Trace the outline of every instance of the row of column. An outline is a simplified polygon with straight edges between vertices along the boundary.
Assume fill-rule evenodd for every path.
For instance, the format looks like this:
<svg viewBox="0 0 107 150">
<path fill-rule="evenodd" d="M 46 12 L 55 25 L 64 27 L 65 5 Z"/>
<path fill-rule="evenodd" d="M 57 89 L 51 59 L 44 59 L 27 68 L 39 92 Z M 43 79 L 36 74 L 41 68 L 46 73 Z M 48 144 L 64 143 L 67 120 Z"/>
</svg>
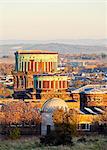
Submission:
<svg viewBox="0 0 107 150">
<path fill-rule="evenodd" d="M 68 83 L 67 81 L 36 81 L 38 80 L 34 81 L 37 82 L 33 84 L 35 84 L 35 88 L 36 88 L 39 89 L 37 88 L 42 89 L 67 89 Z"/>
<path fill-rule="evenodd" d="M 24 76 L 16 76 L 14 77 L 15 79 L 14 78 L 15 82 L 14 81 L 15 85 L 14 88 L 21 89 L 22 88 L 26 88 L 26 77 Z"/>
<path fill-rule="evenodd" d="M 20 71 L 24 72 L 22 71 L 29 72 L 27 71 L 37 72 L 41 72 L 39 73 L 44 72 L 48 72 L 55 71 L 57 68 L 57 63 L 55 62 L 36 62 L 32 60 L 28 61 L 30 62 L 21 62 L 19 65 L 19 71 Z"/>
</svg>

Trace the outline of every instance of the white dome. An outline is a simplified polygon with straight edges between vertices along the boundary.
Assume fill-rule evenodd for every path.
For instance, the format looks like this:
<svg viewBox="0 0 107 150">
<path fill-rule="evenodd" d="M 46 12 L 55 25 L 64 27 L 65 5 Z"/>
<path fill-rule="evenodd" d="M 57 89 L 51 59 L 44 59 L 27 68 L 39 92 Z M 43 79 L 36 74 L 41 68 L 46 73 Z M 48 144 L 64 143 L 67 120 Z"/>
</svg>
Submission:
<svg viewBox="0 0 107 150">
<path fill-rule="evenodd" d="M 47 100 L 44 104 L 42 108 L 42 111 L 45 112 L 52 112 L 57 109 L 62 109 L 67 110 L 68 108 L 68 107 L 65 101 L 59 98 L 54 98 Z"/>
</svg>

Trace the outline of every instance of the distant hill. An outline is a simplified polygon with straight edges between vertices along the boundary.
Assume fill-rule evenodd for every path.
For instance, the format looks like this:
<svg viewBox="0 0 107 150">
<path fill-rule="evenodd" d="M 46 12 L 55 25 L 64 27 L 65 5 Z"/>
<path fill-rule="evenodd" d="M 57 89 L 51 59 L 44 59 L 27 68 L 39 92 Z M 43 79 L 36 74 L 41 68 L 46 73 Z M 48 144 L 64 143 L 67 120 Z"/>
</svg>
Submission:
<svg viewBox="0 0 107 150">
<path fill-rule="evenodd" d="M 64 39 L 66 40 L 62 39 L 57 39 L 59 40 L 46 40 L 42 41 L 36 40 L 0 40 L 0 45 L 13 45 L 28 44 L 42 44 L 57 43 L 63 44 L 78 45 L 93 46 L 106 46 L 107 48 L 107 39 Z"/>
<path fill-rule="evenodd" d="M 69 53 L 67 54 L 72 53 L 74 54 L 81 53 L 89 54 L 96 53 L 94 54 L 99 53 L 97 54 L 106 53 L 107 55 L 107 49 L 106 40 L 94 40 L 96 41 L 90 40 L 80 40 L 70 41 L 72 42 L 68 41 L 65 41 L 65 44 L 63 40 L 61 41 L 60 39 L 60 43 L 55 42 L 55 39 L 54 42 L 50 43 L 46 42 L 47 41 L 43 42 L 42 43 L 42 44 L 36 41 L 7 41 L 7 43 L 6 45 L 6 41 L 0 41 L 1 45 L 0 43 L 0 55 L 1 57 L 7 55 L 5 56 L 9 55 L 13 55 L 16 50 L 19 49 L 38 49 L 45 50 L 56 51 L 60 53 Z"/>
</svg>

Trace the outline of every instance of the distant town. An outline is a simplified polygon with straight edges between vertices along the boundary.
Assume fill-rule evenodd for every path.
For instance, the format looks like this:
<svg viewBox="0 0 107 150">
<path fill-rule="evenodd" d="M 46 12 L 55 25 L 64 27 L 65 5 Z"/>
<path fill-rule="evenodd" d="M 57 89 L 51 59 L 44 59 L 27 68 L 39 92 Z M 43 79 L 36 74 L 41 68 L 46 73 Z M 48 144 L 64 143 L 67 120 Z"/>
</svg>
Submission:
<svg viewBox="0 0 107 150">
<path fill-rule="evenodd" d="M 8 136 L 13 139 L 16 139 L 23 135 L 36 135 L 36 137 L 41 136 L 40 143 L 47 145 L 47 144 L 58 145 L 66 143 L 72 145 L 72 137 L 79 135 L 86 135 L 101 134 L 105 135 L 107 132 L 107 56 L 105 53 L 97 54 L 76 54 L 68 53 L 62 54 L 54 51 L 44 50 L 25 50 L 19 49 L 14 53 L 14 57 L 10 56 L 2 56 L 0 64 L 0 120 L 1 128 L 0 132 L 2 136 Z M 62 135 L 66 137 L 62 141 L 60 140 Z M 83 138 L 78 139 L 81 141 L 87 140 Z M 47 138 L 53 139 L 51 141 Z"/>
</svg>

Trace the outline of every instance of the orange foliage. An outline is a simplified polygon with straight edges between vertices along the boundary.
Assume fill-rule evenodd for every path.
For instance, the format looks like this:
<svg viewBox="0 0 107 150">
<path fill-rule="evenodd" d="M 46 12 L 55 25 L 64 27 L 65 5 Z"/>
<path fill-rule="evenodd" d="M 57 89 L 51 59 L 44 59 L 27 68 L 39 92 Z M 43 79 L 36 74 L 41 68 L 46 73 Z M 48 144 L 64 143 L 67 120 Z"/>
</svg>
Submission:
<svg viewBox="0 0 107 150">
<path fill-rule="evenodd" d="M 79 116 L 77 112 L 75 110 L 71 109 L 69 111 L 65 111 L 65 113 L 63 109 L 60 109 L 56 110 L 53 114 L 53 121 L 55 124 L 66 123 L 73 124 L 77 124 L 79 120 Z"/>
<path fill-rule="evenodd" d="M 56 109 L 58 110 L 54 111 L 53 116 L 53 121 L 55 124 L 59 124 L 63 123 L 64 110 L 62 109 Z"/>
<path fill-rule="evenodd" d="M 26 122 L 24 123 L 29 123 L 33 122 L 37 124 L 39 124 L 41 121 L 41 116 L 37 109 L 31 104 L 33 103 L 25 103 L 24 101 L 20 101 L 18 102 L 11 102 L 5 106 L 3 108 L 2 113 L 4 114 L 4 118 L 3 120 L 2 118 L 1 121 L 2 123 L 3 121 L 4 120 L 4 122 L 7 124 L 12 124 L 12 123 L 16 124 Z"/>
<path fill-rule="evenodd" d="M 107 108 L 106 108 L 103 113 L 104 114 L 99 115 L 99 121 L 107 124 Z"/>
</svg>

